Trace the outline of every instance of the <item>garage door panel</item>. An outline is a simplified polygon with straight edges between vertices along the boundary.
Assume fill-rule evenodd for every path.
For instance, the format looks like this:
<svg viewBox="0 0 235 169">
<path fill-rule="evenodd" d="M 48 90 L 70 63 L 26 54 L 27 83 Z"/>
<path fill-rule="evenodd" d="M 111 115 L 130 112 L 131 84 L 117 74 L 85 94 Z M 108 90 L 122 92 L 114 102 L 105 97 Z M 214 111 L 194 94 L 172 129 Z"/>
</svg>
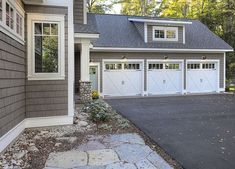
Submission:
<svg viewBox="0 0 235 169">
<path fill-rule="evenodd" d="M 104 62 L 105 66 L 104 65 L 103 80 L 103 95 L 106 96 L 130 96 L 141 95 L 143 90 L 142 86 L 143 82 L 143 72 L 142 63 L 138 62 L 133 62 L 128 63 L 116 62 L 112 63 L 107 61 L 108 62 Z M 113 69 L 117 68 L 119 70 L 106 70 L 106 68 L 110 68 Z M 117 66 L 112 66 L 114 65 L 119 65 Z M 111 66 L 106 66 L 106 65 L 110 65 Z"/>
<path fill-rule="evenodd" d="M 142 72 L 140 71 L 124 71 L 122 75 L 123 82 L 125 86 L 123 89 L 123 95 L 140 95 L 142 90 Z"/>
<path fill-rule="evenodd" d="M 107 95 L 120 96 L 122 92 L 123 88 L 122 90 L 122 83 L 121 78 L 122 80 L 122 76 L 121 72 L 117 72 L 111 71 L 113 72 L 104 72 L 103 79 L 104 84 L 103 86 L 104 90 L 104 94 Z"/>
<path fill-rule="evenodd" d="M 164 84 L 164 78 L 165 80 L 164 72 L 160 71 L 149 71 L 148 74 L 148 90 L 149 94 L 159 94 L 163 93 L 163 91 L 167 90 L 164 88 L 166 88 Z"/>
<path fill-rule="evenodd" d="M 186 84 L 187 92 L 190 93 L 199 93 L 216 92 L 218 89 L 218 83 L 219 79 L 218 76 L 218 71 L 217 67 L 219 66 L 218 63 L 210 61 L 206 61 L 206 63 L 204 63 L 205 61 L 203 62 L 191 62 L 187 64 L 187 68 L 188 68 L 186 76 Z"/>
<path fill-rule="evenodd" d="M 182 72 L 180 71 L 167 71 L 165 74 L 165 78 L 167 79 L 166 82 L 166 91 L 168 91 L 168 93 L 180 93 L 182 88 L 182 78 L 179 78 L 182 76 Z"/>
<path fill-rule="evenodd" d="M 148 62 L 148 76 L 147 80 L 148 92 L 150 95 L 165 94 L 174 94 L 181 93 L 182 91 L 182 70 L 183 70 L 181 62 L 159 62 L 152 61 L 154 62 Z"/>
</svg>

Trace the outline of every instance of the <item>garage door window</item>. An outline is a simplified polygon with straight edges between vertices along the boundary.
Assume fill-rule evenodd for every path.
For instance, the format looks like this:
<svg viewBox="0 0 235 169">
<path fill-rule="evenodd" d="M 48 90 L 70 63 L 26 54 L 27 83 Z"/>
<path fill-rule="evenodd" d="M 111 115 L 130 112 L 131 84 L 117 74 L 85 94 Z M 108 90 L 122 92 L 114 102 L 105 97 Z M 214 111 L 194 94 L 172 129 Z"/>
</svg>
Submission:
<svg viewBox="0 0 235 169">
<path fill-rule="evenodd" d="M 149 64 L 149 70 L 158 69 L 163 69 L 163 64 L 156 64 L 152 63 L 154 64 Z"/>
<path fill-rule="evenodd" d="M 179 70 L 180 68 L 179 64 L 165 64 L 165 69 Z"/>
<path fill-rule="evenodd" d="M 189 64 L 188 63 L 187 68 L 192 70 L 193 69 L 200 69 L 200 64 L 198 63 L 199 64 L 195 63 L 197 64 Z"/>
<path fill-rule="evenodd" d="M 108 70 L 121 70 L 122 68 L 122 64 L 116 63 L 112 63 L 114 64 L 105 64 L 105 69 Z"/>
<path fill-rule="evenodd" d="M 131 64 L 124 64 L 124 69 L 133 70 L 140 70 L 140 64 L 133 63 Z"/>
<path fill-rule="evenodd" d="M 215 64 L 213 63 L 204 63 L 203 65 L 202 63 L 202 68 L 205 69 L 215 69 Z"/>
</svg>

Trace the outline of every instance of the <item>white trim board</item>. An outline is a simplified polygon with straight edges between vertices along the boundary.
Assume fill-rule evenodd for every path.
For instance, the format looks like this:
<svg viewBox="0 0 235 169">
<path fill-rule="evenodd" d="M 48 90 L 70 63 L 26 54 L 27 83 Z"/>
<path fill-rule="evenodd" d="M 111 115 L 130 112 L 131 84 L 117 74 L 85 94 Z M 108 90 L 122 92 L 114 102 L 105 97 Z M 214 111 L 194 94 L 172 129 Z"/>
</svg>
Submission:
<svg viewBox="0 0 235 169">
<path fill-rule="evenodd" d="M 160 23 L 175 24 L 192 24 L 192 22 L 188 21 L 179 21 L 165 20 L 150 19 L 140 19 L 134 18 L 130 18 L 127 20 L 137 22 L 141 22 L 156 23 Z"/>
<path fill-rule="evenodd" d="M 45 117 L 31 118 L 27 118 L 22 121 L 17 125 L 0 138 L 0 153 L 3 151 L 24 131 L 24 129 L 28 128 L 37 127 L 53 126 L 62 125 L 66 125 L 73 124 L 73 117 L 65 116 L 52 116 L 50 117 Z"/>
<path fill-rule="evenodd" d="M 234 50 L 232 49 L 182 49 L 164 48 L 126 48 L 104 47 L 94 47 L 90 50 L 96 52 L 123 52 L 121 51 L 129 52 L 170 52 L 175 52 L 192 53 L 206 53 L 204 52 L 213 53 L 218 53 L 231 52 Z"/>
<path fill-rule="evenodd" d="M 35 1 L 29 0 L 24 0 L 22 1 L 26 4 L 33 5 L 38 5 L 53 6 L 65 7 L 69 6 L 70 0 L 33 0 Z"/>
</svg>

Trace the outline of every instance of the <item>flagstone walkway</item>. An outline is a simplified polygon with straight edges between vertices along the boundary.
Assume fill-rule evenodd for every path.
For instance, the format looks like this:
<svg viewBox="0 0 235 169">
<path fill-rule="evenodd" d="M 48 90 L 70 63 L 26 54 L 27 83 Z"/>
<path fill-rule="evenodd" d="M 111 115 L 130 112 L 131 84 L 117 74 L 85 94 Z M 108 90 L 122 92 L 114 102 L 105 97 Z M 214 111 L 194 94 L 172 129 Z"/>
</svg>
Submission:
<svg viewBox="0 0 235 169">
<path fill-rule="evenodd" d="M 48 158 L 44 169 L 173 169 L 167 162 L 154 151 L 147 146 L 144 141 L 139 135 L 134 133 L 128 134 L 111 135 L 101 136 L 90 136 L 86 139 L 89 141 L 85 144 L 79 146 L 75 149 L 70 151 L 64 152 L 55 152 L 50 154 Z"/>
</svg>

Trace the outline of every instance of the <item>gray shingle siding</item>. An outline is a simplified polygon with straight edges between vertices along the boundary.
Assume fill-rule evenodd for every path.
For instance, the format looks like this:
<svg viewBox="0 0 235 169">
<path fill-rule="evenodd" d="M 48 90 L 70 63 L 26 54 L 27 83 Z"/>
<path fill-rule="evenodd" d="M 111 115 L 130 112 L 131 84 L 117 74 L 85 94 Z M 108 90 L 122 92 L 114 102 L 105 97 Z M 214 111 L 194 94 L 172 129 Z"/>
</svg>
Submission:
<svg viewBox="0 0 235 169">
<path fill-rule="evenodd" d="M 144 23 L 136 22 L 132 23 L 134 24 L 139 33 L 143 40 L 144 40 Z"/>
<path fill-rule="evenodd" d="M 67 56 L 68 50 L 68 41 L 67 36 L 68 38 L 67 8 L 59 7 L 48 6 L 44 6 L 26 5 L 25 8 L 26 12 L 32 13 L 55 14 L 65 14 L 65 70 L 66 80 L 36 80 L 30 81 L 32 80 L 26 80 L 26 113 L 27 117 L 42 117 L 53 116 L 68 115 L 68 81 L 67 77 L 68 73 L 68 54 Z"/>
<path fill-rule="evenodd" d="M 0 137 L 7 133 L 11 129 L 21 122 L 21 121 L 25 119 L 26 115 L 25 104 L 25 88 L 26 70 L 25 61 L 26 63 L 25 51 L 25 47 L 21 44 L 4 34 L 4 33 L 0 32 Z"/>
<path fill-rule="evenodd" d="M 84 20 L 84 15 L 83 17 L 84 12 L 83 5 L 84 0 L 74 0 L 74 24 L 83 24 Z"/>
</svg>

